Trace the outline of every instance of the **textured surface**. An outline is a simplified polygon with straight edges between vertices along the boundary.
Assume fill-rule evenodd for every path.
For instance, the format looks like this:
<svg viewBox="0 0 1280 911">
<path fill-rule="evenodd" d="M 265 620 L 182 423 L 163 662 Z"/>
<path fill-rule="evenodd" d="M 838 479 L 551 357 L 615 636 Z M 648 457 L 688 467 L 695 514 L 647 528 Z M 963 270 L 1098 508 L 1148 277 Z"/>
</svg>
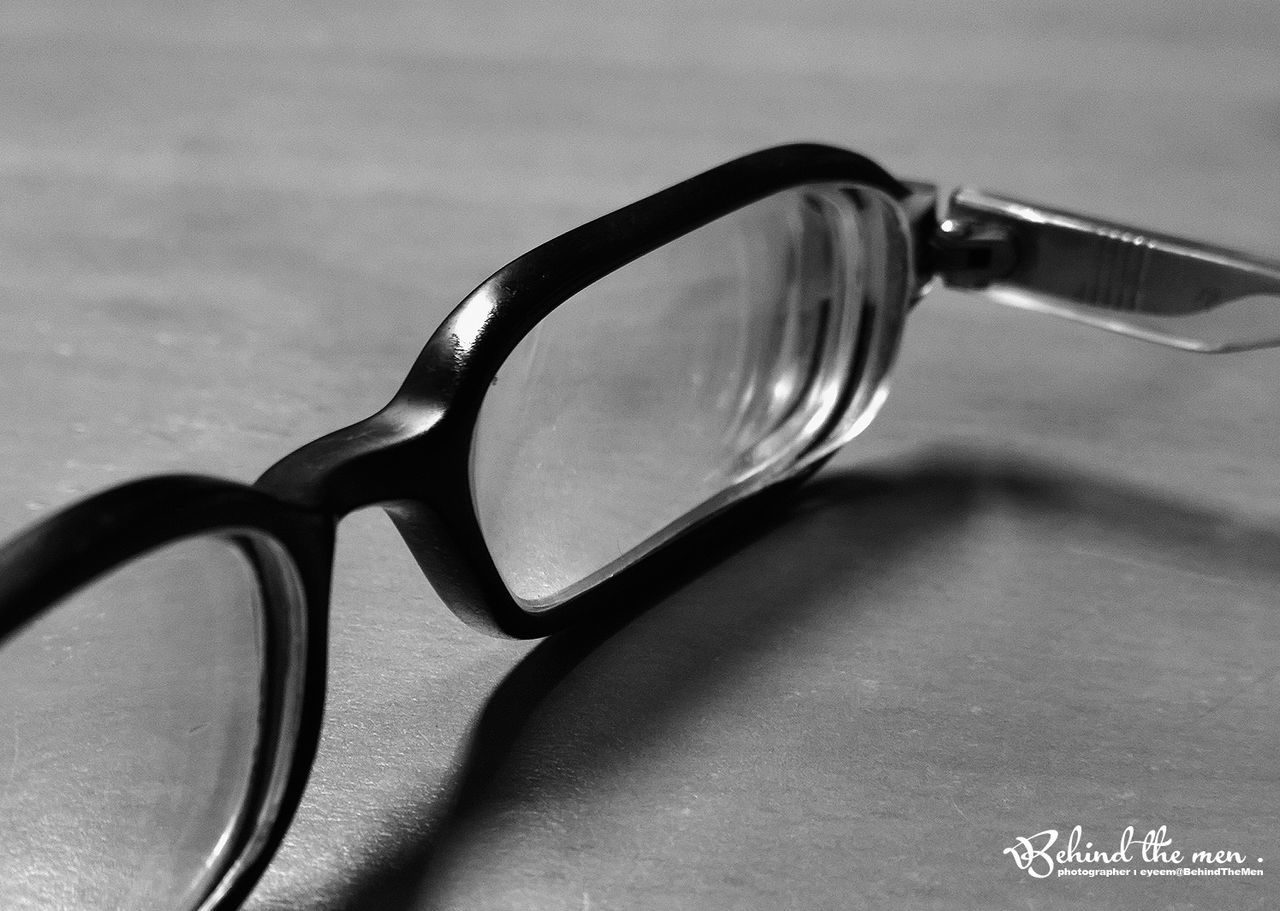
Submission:
<svg viewBox="0 0 1280 911">
<path fill-rule="evenodd" d="M 536 645 L 491 641 L 463 627 L 439 605 L 381 514 L 356 515 L 340 533 L 329 719 L 311 788 L 290 838 L 251 902 L 253 908 L 1265 907 L 1280 893 L 1280 651 L 1279 357 L 1268 354 L 1201 360 L 941 292 L 913 316 L 892 397 L 881 420 L 804 491 L 793 512 L 632 623 Z M 462 294 L 501 262 L 559 231 L 727 157 L 774 142 L 811 137 L 860 148 L 901 174 L 980 186 L 1271 253 L 1280 250 L 1280 6 L 1261 3 L 963 3 L 919 12 L 892 2 L 653 4 L 622 10 L 582 3 L 275 4 L 253 14 L 236 5 L 6 2 L 0 12 L 0 532 L 7 534 L 50 507 L 138 473 L 184 468 L 249 479 L 292 446 L 371 412 L 391 395 L 427 333 Z M 1078 823 L 1107 847 L 1125 826 L 1167 828 L 1182 848 L 1236 848 L 1276 870 L 1259 880 L 1029 880 L 1000 852 L 1018 836 Z"/>
</svg>

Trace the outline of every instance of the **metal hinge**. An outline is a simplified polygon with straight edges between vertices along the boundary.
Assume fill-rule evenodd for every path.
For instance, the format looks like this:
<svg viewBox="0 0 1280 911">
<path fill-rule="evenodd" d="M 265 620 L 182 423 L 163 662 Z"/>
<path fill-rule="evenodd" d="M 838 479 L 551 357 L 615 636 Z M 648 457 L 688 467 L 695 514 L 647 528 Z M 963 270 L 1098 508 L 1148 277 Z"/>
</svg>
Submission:
<svg viewBox="0 0 1280 911">
<path fill-rule="evenodd" d="M 1003 226 L 970 219 L 947 218 L 940 223 L 930 242 L 931 262 L 932 270 L 950 287 L 969 289 L 983 289 L 992 282 L 1011 273 L 1018 259 L 1012 232 Z"/>
</svg>

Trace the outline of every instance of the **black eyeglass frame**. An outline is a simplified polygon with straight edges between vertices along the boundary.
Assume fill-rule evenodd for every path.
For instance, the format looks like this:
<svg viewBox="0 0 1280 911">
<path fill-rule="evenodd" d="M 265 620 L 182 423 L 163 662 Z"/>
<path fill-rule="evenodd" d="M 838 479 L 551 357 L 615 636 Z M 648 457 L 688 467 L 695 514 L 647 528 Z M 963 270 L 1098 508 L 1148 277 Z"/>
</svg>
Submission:
<svg viewBox="0 0 1280 911">
<path fill-rule="evenodd" d="M 63 598 L 147 552 L 186 537 L 217 534 L 237 539 L 254 561 L 264 586 L 268 634 L 263 756 L 253 774 L 248 824 L 225 853 L 224 873 L 198 909 L 220 911 L 236 907 L 246 898 L 280 844 L 298 805 L 318 747 L 326 679 L 329 594 L 336 524 L 344 515 L 371 504 L 385 507 L 442 600 L 465 622 L 496 635 L 520 638 L 546 637 L 592 611 L 627 600 L 627 592 L 663 558 L 675 556 L 699 522 L 662 543 L 643 559 L 552 607 L 532 611 L 510 595 L 483 540 L 471 492 L 470 465 L 474 427 L 486 389 L 507 356 L 538 321 L 592 282 L 689 231 L 772 194 L 813 183 L 855 183 L 906 201 L 914 193 L 873 162 L 853 152 L 821 145 L 790 145 L 756 153 L 722 165 L 557 237 L 506 265 L 474 290 L 433 333 L 392 401 L 377 414 L 302 447 L 276 463 L 253 486 L 194 475 L 157 476 L 129 482 L 81 501 L 33 526 L 0 549 L 0 642 Z M 305 615 L 301 625 L 283 588 L 282 569 L 294 571 Z M 263 548 L 260 536 L 278 545 L 288 561 L 283 569 Z M 914 211 L 932 214 L 932 197 Z M 303 628 L 304 643 L 284 642 Z M 291 728 L 296 742 L 281 743 Z"/>
<path fill-rule="evenodd" d="M 374 503 L 386 509 L 440 596 L 465 622 L 492 633 L 519 638 L 545 637 L 588 612 L 616 601 L 637 576 L 648 572 L 643 561 L 625 567 L 592 587 L 549 607 L 532 608 L 513 597 L 499 575 L 483 539 L 471 489 L 471 453 L 476 420 L 490 383 L 514 348 L 538 322 L 579 291 L 626 264 L 711 221 L 778 192 L 811 184 L 844 183 L 874 188 L 902 202 L 914 192 L 865 157 L 844 150 L 818 145 L 791 145 L 768 150 L 727 163 L 557 237 L 503 267 L 463 300 L 429 339 L 391 403 L 372 417 L 318 440 L 279 461 L 256 484 L 286 500 L 339 516 Z M 922 223 L 932 215 L 934 200 L 929 190 L 919 186 L 913 194 L 928 201 L 915 207 Z"/>
<path fill-rule="evenodd" d="M 295 813 L 318 746 L 325 690 L 329 595 L 336 523 L 347 513 L 374 504 L 386 509 L 442 600 L 465 622 L 499 636 L 544 637 L 595 611 L 624 602 L 663 561 L 689 556 L 694 534 L 722 519 L 733 498 L 609 577 L 549 608 L 531 609 L 510 595 L 485 545 L 472 494 L 470 468 L 475 424 L 488 386 L 511 351 L 540 320 L 587 285 L 664 244 L 735 210 L 782 191 L 817 184 L 858 185 L 897 200 L 910 243 L 901 266 L 912 292 L 902 298 L 902 312 L 881 315 L 895 324 L 894 345 L 909 308 L 937 276 L 966 289 L 1004 282 L 1068 299 L 1062 311 L 1093 308 L 1074 317 L 1140 336 L 1094 317 L 1094 309 L 1144 313 L 1141 294 L 1093 299 L 1091 290 L 1073 291 L 1071 257 L 1090 257 L 1085 271 L 1131 250 L 1199 263 L 1202 288 L 1190 287 L 1180 309 L 1217 307 L 1231 296 L 1212 292 L 1231 276 L 1231 292 L 1280 291 L 1280 267 L 1224 250 L 1043 210 L 1004 200 L 957 194 L 951 212 L 978 220 L 938 219 L 936 187 L 898 179 L 864 156 L 828 145 L 798 144 L 769 149 L 729 162 L 563 234 L 503 267 L 472 292 L 433 333 L 392 401 L 374 416 L 301 447 L 275 464 L 253 486 L 189 474 L 140 479 L 100 493 L 47 518 L 0 548 L 0 643 L 57 601 L 150 550 L 192 535 L 223 534 L 240 543 L 258 570 L 266 598 L 268 667 L 262 756 L 251 789 L 250 823 L 226 852 L 222 877 L 198 906 L 201 911 L 225 911 L 242 903 L 271 859 Z M 819 466 L 810 463 L 770 480 L 770 488 L 800 481 Z M 750 487 L 737 500 L 764 492 Z"/>
</svg>

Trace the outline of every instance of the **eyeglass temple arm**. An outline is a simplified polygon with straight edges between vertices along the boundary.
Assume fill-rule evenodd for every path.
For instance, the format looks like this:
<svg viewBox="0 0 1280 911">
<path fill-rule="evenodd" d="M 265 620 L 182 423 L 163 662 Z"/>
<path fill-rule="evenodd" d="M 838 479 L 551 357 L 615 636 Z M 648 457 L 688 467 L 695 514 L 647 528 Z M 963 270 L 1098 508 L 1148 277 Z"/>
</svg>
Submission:
<svg viewBox="0 0 1280 911">
<path fill-rule="evenodd" d="M 1280 346 L 1280 263 L 1217 247 L 963 188 L 952 196 L 949 209 L 935 231 L 928 253 L 930 270 L 951 287 L 980 290 L 1004 304 L 1060 315 L 1105 329 L 1186 350 L 1220 352 Z M 1247 324 L 1220 309 L 1243 298 L 1271 297 L 1249 313 Z"/>
</svg>

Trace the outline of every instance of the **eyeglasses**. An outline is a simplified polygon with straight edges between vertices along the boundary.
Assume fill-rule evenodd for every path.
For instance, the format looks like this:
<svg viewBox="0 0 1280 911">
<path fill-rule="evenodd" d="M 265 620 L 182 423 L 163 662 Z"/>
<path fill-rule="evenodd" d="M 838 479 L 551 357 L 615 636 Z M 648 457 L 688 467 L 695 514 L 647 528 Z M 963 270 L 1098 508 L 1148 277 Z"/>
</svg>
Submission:
<svg viewBox="0 0 1280 911">
<path fill-rule="evenodd" d="M 1229 351 L 1280 345 L 1280 265 L 1217 248 L 963 189 L 940 210 L 936 187 L 897 179 L 858 154 L 826 146 L 793 144 L 739 158 L 556 238 L 497 271 L 466 298 L 434 333 L 394 399 L 376 415 L 288 454 L 252 486 L 197 476 L 153 476 L 100 493 L 45 520 L 0 548 L 0 906 L 227 909 L 242 902 L 280 842 L 299 801 L 317 746 L 324 697 L 329 580 L 338 518 L 367 504 L 384 506 L 443 601 L 464 620 L 495 635 L 539 638 L 625 601 L 665 558 L 696 558 L 694 529 L 715 529 L 732 508 L 804 478 L 867 426 L 880 406 L 908 313 L 934 282 L 980 291 L 998 300 L 1190 351 Z"/>
</svg>

